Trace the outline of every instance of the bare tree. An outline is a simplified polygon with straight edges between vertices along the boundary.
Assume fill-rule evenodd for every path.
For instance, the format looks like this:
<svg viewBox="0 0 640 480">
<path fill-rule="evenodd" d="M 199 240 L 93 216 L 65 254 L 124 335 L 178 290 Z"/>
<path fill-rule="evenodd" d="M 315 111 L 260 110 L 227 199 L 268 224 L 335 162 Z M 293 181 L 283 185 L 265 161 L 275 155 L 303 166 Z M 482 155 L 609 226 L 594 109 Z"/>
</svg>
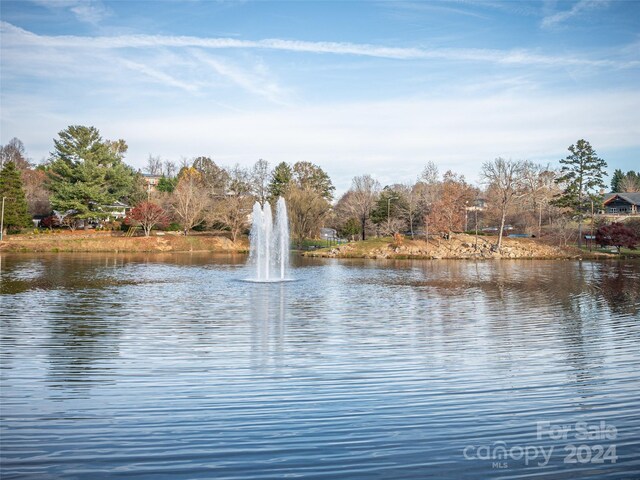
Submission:
<svg viewBox="0 0 640 480">
<path fill-rule="evenodd" d="M 22 170 L 21 175 L 30 215 L 48 215 L 51 211 L 51 205 L 49 199 L 49 192 L 46 187 L 47 175 L 45 171 L 41 169 L 29 169 Z"/>
<path fill-rule="evenodd" d="M 308 187 L 300 187 L 297 185 L 292 185 L 287 194 L 287 207 L 290 223 L 291 231 L 299 246 L 301 246 L 304 239 L 317 237 L 323 220 L 330 210 L 330 204 L 319 192 L 312 188 Z"/>
<path fill-rule="evenodd" d="M 262 205 L 267 201 L 270 178 L 269 164 L 266 160 L 259 159 L 254 165 L 251 172 L 251 180 L 253 193 L 257 201 Z"/>
<path fill-rule="evenodd" d="M 25 148 L 23 142 L 14 136 L 6 145 L 0 147 L 0 171 L 9 160 L 14 163 L 17 169 L 24 170 L 31 166 L 26 156 Z"/>
<path fill-rule="evenodd" d="M 500 226 L 498 234 L 498 241 L 496 245 L 497 250 L 500 251 L 501 247 L 506 216 L 508 209 L 511 204 L 518 196 L 522 195 L 523 181 L 523 174 L 525 166 L 523 161 L 505 160 L 501 158 L 497 158 L 493 161 L 484 163 L 482 167 L 481 177 L 485 183 L 489 185 L 490 200 L 494 202 L 498 208 L 500 213 Z"/>
<path fill-rule="evenodd" d="M 170 160 L 165 160 L 164 163 L 164 169 L 163 174 L 168 178 L 173 178 L 176 174 L 177 170 L 177 166 L 175 162 Z"/>
<path fill-rule="evenodd" d="M 229 181 L 229 172 L 225 169 L 219 166 L 209 157 L 200 156 L 194 159 L 191 166 L 200 172 L 203 184 L 209 189 L 212 194 L 217 195 L 224 194 Z"/>
<path fill-rule="evenodd" d="M 547 165 L 536 164 L 530 161 L 523 161 L 522 186 L 524 190 L 524 198 L 527 202 L 531 212 L 536 219 L 538 236 L 541 235 L 542 226 L 543 210 L 553 198 L 556 193 L 560 191 L 555 183 L 556 173 Z M 520 210 L 519 214 L 525 213 Z"/>
<path fill-rule="evenodd" d="M 228 179 L 228 188 L 226 192 L 214 195 L 212 199 L 212 208 L 209 214 L 209 219 L 213 222 L 219 223 L 228 228 L 231 234 L 234 243 L 248 224 L 248 217 L 251 210 L 254 199 L 251 193 L 251 187 L 249 171 L 237 165 L 226 170 L 226 175 Z"/>
<path fill-rule="evenodd" d="M 417 182 L 414 187 L 414 193 L 417 203 L 417 210 L 416 215 L 424 224 L 427 235 L 428 233 L 429 216 L 433 210 L 434 204 L 438 201 L 442 187 L 442 183 L 439 179 L 439 171 L 437 166 L 432 162 L 428 162 Z"/>
<path fill-rule="evenodd" d="M 421 181 L 427 184 L 433 184 L 438 182 L 439 178 L 439 171 L 437 167 L 434 162 L 430 161 L 426 165 L 420 177 L 420 181 Z"/>
<path fill-rule="evenodd" d="M 158 176 L 162 175 L 163 169 L 163 164 L 162 159 L 158 156 L 155 157 L 149 154 L 146 165 L 144 169 L 149 175 Z"/>
<path fill-rule="evenodd" d="M 352 186 L 349 192 L 348 204 L 346 205 L 350 212 L 354 217 L 358 218 L 361 223 L 362 232 L 361 230 L 362 240 L 366 240 L 366 224 L 375 205 L 380 192 L 380 183 L 370 175 L 355 176 L 352 181 Z"/>
<path fill-rule="evenodd" d="M 419 210 L 420 194 L 420 188 L 417 183 L 415 184 L 407 183 L 402 185 L 398 185 L 397 188 L 402 194 L 406 201 L 405 208 L 406 219 L 408 224 L 411 237 L 414 238 L 414 227 Z"/>
<path fill-rule="evenodd" d="M 187 235 L 189 230 L 203 222 L 205 218 L 205 211 L 208 204 L 209 198 L 208 194 L 202 183 L 200 172 L 192 168 L 188 168 L 182 172 L 180 179 L 172 195 L 172 207 L 181 224 L 185 235 Z"/>
<path fill-rule="evenodd" d="M 620 180 L 619 185 L 619 191 L 629 193 L 640 192 L 640 178 L 629 175 L 626 175 Z"/>
<path fill-rule="evenodd" d="M 232 240 L 235 243 L 242 232 L 246 228 L 248 221 L 248 216 L 251 210 L 253 200 L 251 196 L 243 195 L 230 195 L 228 196 L 214 199 L 209 218 L 213 221 L 221 224 L 228 228 L 231 234 Z"/>
</svg>

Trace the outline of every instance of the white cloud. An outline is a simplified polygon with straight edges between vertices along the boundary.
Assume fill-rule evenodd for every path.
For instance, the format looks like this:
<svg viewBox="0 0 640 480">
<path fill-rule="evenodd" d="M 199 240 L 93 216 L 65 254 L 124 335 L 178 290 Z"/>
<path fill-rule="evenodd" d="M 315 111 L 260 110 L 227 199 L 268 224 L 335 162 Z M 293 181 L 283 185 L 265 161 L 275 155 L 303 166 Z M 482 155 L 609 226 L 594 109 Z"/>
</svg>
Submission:
<svg viewBox="0 0 640 480">
<path fill-rule="evenodd" d="M 410 99 L 399 101 L 346 103 L 289 108 L 280 108 L 244 113 L 201 110 L 173 112 L 169 107 L 161 114 L 152 117 L 131 112 L 125 116 L 95 117 L 90 111 L 57 121 L 54 132 L 40 127 L 19 130 L 21 138 L 38 159 L 41 153 L 32 151 L 32 145 L 46 145 L 51 149 L 51 140 L 58 131 L 73 123 L 93 124 L 99 128 L 105 138 L 125 138 L 130 146 L 127 161 L 141 168 L 149 152 L 173 159 L 207 154 L 222 164 L 251 164 L 261 157 L 271 162 L 308 160 L 319 164 L 329 172 L 339 189 L 347 189 L 353 175 L 372 173 L 385 183 L 415 179 L 427 161 L 433 160 L 444 170 L 451 168 L 475 180 L 482 162 L 499 156 L 555 162 L 566 154 L 566 148 L 580 138 L 588 139 L 602 157 L 610 149 L 640 148 L 640 93 L 629 91 L 614 94 L 590 93 L 568 95 L 519 97 L 512 95 L 479 96 L 466 98 Z M 35 112 L 9 105 L 9 117 L 19 125 L 32 124 Z"/>
<path fill-rule="evenodd" d="M 72 12 L 79 21 L 96 25 L 111 14 L 110 12 L 100 0 L 32 0 L 33 3 L 52 9 L 67 9 Z"/>
<path fill-rule="evenodd" d="M 183 36 L 133 35 L 86 37 L 76 36 L 53 36 L 37 35 L 5 22 L 0 22 L 0 29 L 4 43 L 10 46 L 26 45 L 45 47 L 96 49 L 175 48 L 197 47 L 205 49 L 262 49 L 306 53 L 361 56 L 405 60 L 444 60 L 517 65 L 560 66 L 581 66 L 603 68 L 631 68 L 639 66 L 640 62 L 634 58 L 629 60 L 613 60 L 606 58 L 588 58 L 577 56 L 547 55 L 527 50 L 457 49 L 452 48 L 434 49 L 395 47 L 339 42 L 313 42 L 277 39 L 265 39 L 256 41 L 227 38 L 207 38 Z"/>
<path fill-rule="evenodd" d="M 608 7 L 610 1 L 606 0 L 580 0 L 573 5 L 571 9 L 554 13 L 543 18 L 541 25 L 544 28 L 552 28 L 557 26 L 560 24 L 565 22 L 570 19 L 588 11 Z"/>
<path fill-rule="evenodd" d="M 35 160 L 47 155 L 58 132 L 71 124 L 95 125 L 106 138 L 125 138 L 130 146 L 127 161 L 140 168 L 149 153 L 175 159 L 207 154 L 224 164 L 250 164 L 263 157 L 271 162 L 308 160 L 323 165 L 342 191 L 349 186 L 351 176 L 372 172 L 383 184 L 414 179 L 429 159 L 438 162 L 442 171 L 451 168 L 474 180 L 482 162 L 498 156 L 553 161 L 565 155 L 567 146 L 581 138 L 587 138 L 601 155 L 609 149 L 640 149 L 640 92 L 631 89 L 618 91 L 609 83 L 603 91 L 577 89 L 571 94 L 545 92 L 546 85 L 536 80 L 560 69 L 488 69 L 491 74 L 477 74 L 470 68 L 452 85 L 429 91 L 433 97 L 413 97 L 382 101 L 336 101 L 340 95 L 308 95 L 319 99 L 317 104 L 286 103 L 292 92 L 249 50 L 263 50 L 407 60 L 453 60 L 465 65 L 472 62 L 536 67 L 581 65 L 583 72 L 638 67 L 637 49 L 601 57 L 556 56 L 525 50 L 391 48 L 373 45 L 329 42 L 306 42 L 276 39 L 250 41 L 234 39 L 144 35 L 106 37 L 42 36 L 2 22 L 2 135 L 21 137 Z M 301 70 L 290 63 L 278 73 L 294 71 L 288 82 L 299 81 L 298 88 L 316 89 L 323 79 L 308 87 L 295 77 Z M 364 76 L 344 76 L 359 87 Z M 25 93 L 23 78 L 32 81 L 36 87 Z M 233 56 L 223 49 L 247 49 Z M 392 96 L 384 90 L 375 97 Z M 379 62 L 385 70 L 390 62 Z M 398 76 L 389 76 L 389 85 Z"/>
<path fill-rule="evenodd" d="M 130 61 L 131 60 L 121 59 L 120 63 L 131 70 L 142 74 L 161 83 L 172 87 L 176 87 L 189 92 L 195 92 L 199 88 L 193 83 L 187 83 L 175 78 L 170 75 L 141 63 Z"/>
<path fill-rule="evenodd" d="M 207 55 L 200 51 L 195 50 L 190 52 L 194 58 L 202 64 L 206 65 L 213 69 L 216 73 L 228 79 L 246 91 L 265 98 L 274 103 L 284 103 L 285 92 L 277 83 L 270 78 L 267 69 L 261 64 L 257 64 L 251 71 L 247 71 L 227 61 Z"/>
<path fill-rule="evenodd" d="M 144 112 L 108 112 L 101 108 L 74 111 L 67 114 L 41 114 L 57 110 L 55 105 L 41 105 L 24 98 L 3 98 L 2 134 L 21 138 L 35 160 L 46 156 L 57 133 L 71 124 L 96 125 L 105 138 L 125 138 L 129 145 L 128 162 L 140 169 L 149 153 L 172 159 L 208 155 L 224 165 L 239 163 L 249 165 L 261 157 L 271 162 L 308 160 L 321 165 L 331 176 L 339 191 L 347 190 L 352 176 L 372 172 L 383 184 L 415 179 L 428 160 L 436 161 L 442 171 L 450 168 L 475 181 L 482 162 L 499 156 L 555 163 L 566 154 L 566 148 L 580 138 L 588 139 L 606 161 L 608 152 L 623 149 L 640 150 L 640 91 L 626 91 L 616 93 L 585 92 L 566 95 L 534 95 L 496 94 L 491 96 L 478 92 L 463 98 L 419 98 L 379 102 L 337 103 L 289 108 L 276 107 L 248 112 L 233 112 L 210 108 L 207 104 L 198 109 L 175 109 L 175 105 L 168 105 L 151 115 Z"/>
</svg>

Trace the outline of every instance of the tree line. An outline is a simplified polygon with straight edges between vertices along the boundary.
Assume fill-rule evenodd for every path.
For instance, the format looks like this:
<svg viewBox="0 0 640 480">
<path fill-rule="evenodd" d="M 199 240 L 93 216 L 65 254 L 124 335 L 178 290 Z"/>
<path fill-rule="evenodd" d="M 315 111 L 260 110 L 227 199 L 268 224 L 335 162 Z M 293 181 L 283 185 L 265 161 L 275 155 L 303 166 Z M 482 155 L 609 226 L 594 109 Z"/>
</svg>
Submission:
<svg viewBox="0 0 640 480">
<path fill-rule="evenodd" d="M 186 234 L 195 229 L 226 230 L 234 241 L 246 231 L 253 202 L 275 202 L 281 195 L 287 201 L 291 232 L 297 244 L 318 236 L 320 227 L 334 227 L 339 237 L 352 239 L 395 234 L 450 236 L 452 232 L 476 230 L 493 227 L 497 234 L 497 249 L 501 246 L 503 232 L 510 228 L 539 236 L 547 234 L 566 244 L 576 234 L 574 224 L 578 225 L 578 239 L 582 238 L 583 219 L 601 208 L 606 162 L 599 158 L 589 142 L 581 139 L 569 147 L 569 156 L 559 161 L 559 167 L 527 161 L 498 158 L 484 163 L 480 169 L 481 186 L 471 185 L 464 176 L 450 170 L 441 174 L 434 162 L 428 162 L 415 181 L 383 186 L 368 174 L 353 177 L 350 189 L 338 198 L 334 198 L 335 189 L 329 176 L 321 167 L 310 162 L 278 163 L 272 168 L 267 161 L 260 159 L 251 167 L 218 165 L 211 157 L 202 156 L 177 163 L 150 155 L 143 171 L 158 178 L 156 187 L 150 190 L 143 173 L 124 163 L 127 147 L 125 140 L 104 140 L 96 128 L 76 125 L 61 131 L 46 162 L 35 167 L 28 161 L 21 141 L 15 138 L 0 149 L 2 172 L 0 188 L 4 196 L 13 199 L 8 204 L 5 225 L 15 228 L 30 226 L 30 216 L 57 212 L 58 222 L 70 228 L 90 222 L 99 224 L 111 214 L 110 207 L 119 202 L 132 206 L 126 221 L 129 225 L 139 225 L 147 236 L 155 228 L 177 225 Z M 640 191 L 640 174 L 616 170 L 611 183 L 612 191 Z"/>
</svg>

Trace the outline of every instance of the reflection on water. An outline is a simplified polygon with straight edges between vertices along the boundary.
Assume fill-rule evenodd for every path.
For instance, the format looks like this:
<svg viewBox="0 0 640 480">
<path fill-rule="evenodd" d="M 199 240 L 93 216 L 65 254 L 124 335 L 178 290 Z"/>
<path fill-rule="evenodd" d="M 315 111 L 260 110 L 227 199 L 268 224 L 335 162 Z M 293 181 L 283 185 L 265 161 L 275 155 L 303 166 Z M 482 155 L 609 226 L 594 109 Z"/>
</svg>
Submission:
<svg viewBox="0 0 640 480">
<path fill-rule="evenodd" d="M 292 283 L 259 284 L 243 282 L 245 257 L 198 255 L 63 255 L 17 255 L 0 257 L 1 420 L 2 475 L 11 478 L 281 478 L 288 475 L 315 478 L 638 478 L 640 474 L 640 411 L 637 400 L 640 383 L 640 263 L 634 262 L 511 261 L 507 262 L 431 262 L 298 259 Z M 538 421 L 568 423 L 605 421 L 617 428 L 617 463 L 564 463 L 567 441 L 535 436 Z M 464 448 L 496 444 L 555 447 L 555 453 L 545 467 L 513 458 L 498 467 L 489 460 L 465 458 Z M 588 448 L 604 440 L 583 440 Z"/>
</svg>

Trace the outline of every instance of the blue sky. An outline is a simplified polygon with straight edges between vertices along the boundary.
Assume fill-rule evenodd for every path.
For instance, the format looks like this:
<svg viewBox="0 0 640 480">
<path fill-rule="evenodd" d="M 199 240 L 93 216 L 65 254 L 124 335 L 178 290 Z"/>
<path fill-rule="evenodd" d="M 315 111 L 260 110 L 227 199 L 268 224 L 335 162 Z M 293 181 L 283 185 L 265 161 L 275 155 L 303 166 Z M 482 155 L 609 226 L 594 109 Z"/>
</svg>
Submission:
<svg viewBox="0 0 640 480">
<path fill-rule="evenodd" d="M 259 157 L 271 162 L 307 160 L 320 164 L 331 176 L 339 191 L 346 191 L 353 176 L 371 172 L 383 184 L 414 180 L 428 161 L 434 161 L 442 172 L 451 168 L 475 182 L 482 162 L 500 156 L 556 164 L 574 141 L 585 137 L 612 168 L 640 170 L 640 2 L 593 1 L 505 2 L 482 1 L 298 2 L 33 0 L 1 1 L 1 142 L 20 137 L 35 162 L 47 157 L 57 133 L 72 124 L 94 125 L 109 139 L 124 138 L 130 146 L 126 162 L 141 168 L 149 154 L 176 161 L 206 154 L 222 165 L 252 165 Z"/>
</svg>

